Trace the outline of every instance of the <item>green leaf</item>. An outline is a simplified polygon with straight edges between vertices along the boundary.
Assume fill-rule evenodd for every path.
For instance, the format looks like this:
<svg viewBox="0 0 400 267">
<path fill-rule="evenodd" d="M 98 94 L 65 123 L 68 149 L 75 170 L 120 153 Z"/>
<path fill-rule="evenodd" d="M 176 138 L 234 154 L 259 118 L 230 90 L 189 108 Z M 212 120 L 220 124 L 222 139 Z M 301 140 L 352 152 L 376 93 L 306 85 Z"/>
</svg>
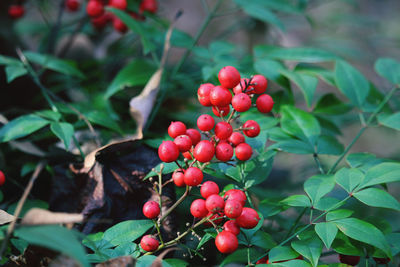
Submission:
<svg viewBox="0 0 400 267">
<path fill-rule="evenodd" d="M 396 210 L 400 210 L 400 204 L 395 198 L 385 191 L 381 189 L 375 188 L 368 188 L 361 191 L 354 193 L 353 196 L 365 204 L 373 207 L 377 207 L 388 208 Z"/>
<path fill-rule="evenodd" d="M 151 177 L 159 175 L 156 173 L 160 171 L 161 164 L 162 165 L 164 166 L 163 171 L 162 173 L 165 174 L 171 173 L 175 171 L 178 167 L 176 163 L 174 162 L 167 163 L 163 162 L 159 164 L 153 169 L 156 171 L 151 171 L 144 177 L 144 181 L 145 180 Z M 184 163 L 183 161 L 178 161 L 178 162 L 182 167 Z"/>
<path fill-rule="evenodd" d="M 356 69 L 348 63 L 344 61 L 337 61 L 335 69 L 335 80 L 338 87 L 341 92 L 348 97 L 353 104 L 359 108 L 363 107 L 364 104 L 370 90 L 369 84 L 365 77 Z"/>
<path fill-rule="evenodd" d="M 333 189 L 335 184 L 333 175 L 315 175 L 307 180 L 304 184 L 304 189 L 307 194 L 310 198 L 312 203 L 314 204 L 318 202 L 322 197 L 328 193 Z"/>
<path fill-rule="evenodd" d="M 287 246 L 278 246 L 273 248 L 272 248 L 269 253 L 269 262 L 271 263 L 279 261 L 294 259 L 300 255 L 291 248 Z"/>
<path fill-rule="evenodd" d="M 311 239 L 295 241 L 294 240 L 291 244 L 292 248 L 309 260 L 312 264 L 313 266 L 317 266 L 318 264 L 319 259 L 322 252 L 323 245 L 321 241 L 319 239 L 315 238 L 311 238 Z"/>
<path fill-rule="evenodd" d="M 72 138 L 74 134 L 74 128 L 71 124 L 63 122 L 52 122 L 50 126 L 51 131 L 63 142 L 67 150 L 69 149 L 69 145 Z"/>
<path fill-rule="evenodd" d="M 318 81 L 318 79 L 312 76 L 305 74 L 287 71 L 288 70 L 281 70 L 281 74 L 288 78 L 290 80 L 297 85 L 302 92 L 306 101 L 308 107 L 312 107 L 311 106 L 313 102 L 314 94 L 317 87 Z"/>
<path fill-rule="evenodd" d="M 317 223 L 315 226 L 315 230 L 318 235 L 324 243 L 327 249 L 329 249 L 331 245 L 337 234 L 338 230 L 336 226 L 333 222 L 320 222 L 322 223 Z"/>
<path fill-rule="evenodd" d="M 127 27 L 140 36 L 141 42 L 143 46 L 144 54 L 146 54 L 150 52 L 155 50 L 155 44 L 150 41 L 147 37 L 145 30 L 141 23 L 137 21 L 133 18 L 127 13 L 121 10 L 115 8 L 107 7 L 106 9 L 115 15 L 122 21 L 127 25 Z"/>
<path fill-rule="evenodd" d="M 397 255 L 400 251 L 400 233 L 391 233 L 387 235 L 386 234 L 386 239 L 387 239 L 389 243 L 392 248 L 392 254 L 393 256 Z"/>
<path fill-rule="evenodd" d="M 274 149 L 282 150 L 282 151 L 295 154 L 311 154 L 315 153 L 313 148 L 310 144 L 300 140 L 291 139 L 293 140 L 284 141 L 280 141 L 268 147 L 269 150 Z"/>
<path fill-rule="evenodd" d="M 87 260 L 85 251 L 80 242 L 77 238 L 74 232 L 63 227 L 55 225 L 47 225 L 43 226 L 29 226 L 17 228 L 14 233 L 16 237 L 26 241 L 31 244 L 48 248 L 62 253 L 72 257 L 78 261 L 84 266 L 90 266 Z"/>
<path fill-rule="evenodd" d="M 317 66 L 313 64 L 303 63 L 299 63 L 301 64 L 296 65 L 295 70 L 296 72 L 313 76 L 320 79 L 326 83 L 332 86 L 335 86 L 333 71 Z"/>
<path fill-rule="evenodd" d="M 111 130 L 116 131 L 121 134 L 122 134 L 122 131 L 118 124 L 115 121 L 115 120 L 110 117 L 109 114 L 103 111 L 95 110 L 94 110 L 85 114 L 88 120 L 93 123 L 97 124 L 110 129 Z"/>
<path fill-rule="evenodd" d="M 244 170 L 245 171 L 244 175 L 245 187 L 250 189 L 250 187 L 261 183 L 267 179 L 271 171 L 274 158 L 277 152 L 271 151 L 265 151 L 252 159 L 246 162 L 246 166 Z"/>
<path fill-rule="evenodd" d="M 141 236 L 155 224 L 150 220 L 128 220 L 117 224 L 110 228 L 105 231 L 103 238 L 108 241 L 111 245 L 116 246 L 128 242 L 132 242 Z"/>
<path fill-rule="evenodd" d="M 281 128 L 286 132 L 303 140 L 308 142 L 311 146 L 315 145 L 317 139 L 321 132 L 320 126 L 316 118 L 312 115 L 304 111 L 291 106 L 283 106 L 282 109 Z"/>
<path fill-rule="evenodd" d="M 385 78 L 389 81 L 394 84 L 400 84 L 400 62 L 397 61 L 391 58 L 379 58 L 375 63 L 375 71 L 381 76 Z"/>
<path fill-rule="evenodd" d="M 256 58 L 259 57 L 266 57 L 271 59 L 286 60 L 306 62 L 312 63 L 317 62 L 322 62 L 331 61 L 339 58 L 337 56 L 329 52 L 320 49 L 307 47 L 301 47 L 285 48 L 273 46 L 264 45 L 260 45 L 255 47 Z"/>
<path fill-rule="evenodd" d="M 119 71 L 115 78 L 113 80 L 108 87 L 104 97 L 108 98 L 127 87 L 137 86 L 140 85 L 145 85 L 148 81 L 155 70 L 155 68 L 149 61 L 137 59 L 132 61 Z"/>
<path fill-rule="evenodd" d="M 259 73 L 271 80 L 278 82 L 281 77 L 281 70 L 285 69 L 282 63 L 279 62 L 274 60 L 263 58 L 261 59 L 256 57 L 255 60 L 254 65 L 254 69 Z"/>
<path fill-rule="evenodd" d="M 355 211 L 344 209 L 339 209 L 327 213 L 326 216 L 326 221 L 331 221 L 346 218 L 351 216 L 354 212 Z"/>
<path fill-rule="evenodd" d="M 360 187 L 363 188 L 374 185 L 393 182 L 397 182 L 400 181 L 400 163 L 390 162 L 384 162 L 373 167 L 368 170 L 363 181 L 361 182 Z"/>
<path fill-rule="evenodd" d="M 396 112 L 398 113 L 390 114 L 382 114 L 378 115 L 378 122 L 383 125 L 389 128 L 391 128 L 400 131 L 400 112 Z"/>
<path fill-rule="evenodd" d="M 341 202 L 339 199 L 331 197 L 324 197 L 314 204 L 314 208 L 321 211 L 325 211 L 334 209 L 338 208 L 345 203 L 339 203 Z"/>
<path fill-rule="evenodd" d="M 258 209 L 263 216 L 264 218 L 276 215 L 277 214 L 286 209 L 285 208 L 278 202 L 279 200 L 278 199 L 274 199 L 264 198 L 260 203 L 258 207 Z"/>
<path fill-rule="evenodd" d="M 23 63 L 19 60 L 14 58 L 1 55 L 0 56 L 0 65 L 15 66 L 19 66 Z"/>
<path fill-rule="evenodd" d="M 193 38 L 187 33 L 183 31 L 176 29 L 174 29 L 171 36 L 171 45 L 176 47 L 189 48 L 192 46 L 193 42 Z"/>
<path fill-rule="evenodd" d="M 363 255 L 363 253 L 359 248 L 355 246 L 349 238 L 341 232 L 338 232 L 335 239 L 332 244 L 331 246 L 335 252 L 347 255 L 359 256 Z"/>
<path fill-rule="evenodd" d="M 271 235 L 263 231 L 259 230 L 251 237 L 250 244 L 264 249 L 266 250 L 276 246 L 276 242 L 272 239 Z"/>
<path fill-rule="evenodd" d="M 5 69 L 5 70 L 7 77 L 7 82 L 10 83 L 15 79 L 22 76 L 26 75 L 28 72 L 25 67 L 21 64 L 21 66 L 13 66 L 15 65 L 7 66 Z"/>
<path fill-rule="evenodd" d="M 247 258 L 248 248 L 244 248 L 242 249 L 238 249 L 234 252 L 225 257 L 225 259 L 220 263 L 222 264 L 218 265 L 222 267 L 230 263 L 247 263 L 248 257 Z M 260 257 L 263 254 L 254 248 L 249 248 L 250 258 L 251 261 L 253 261 Z"/>
<path fill-rule="evenodd" d="M 373 225 L 364 221 L 354 218 L 345 218 L 339 220 L 333 221 L 339 229 L 342 232 L 349 237 L 362 242 L 369 244 L 378 248 L 385 252 L 390 258 L 391 256 L 390 248 L 384 236 L 380 230 Z"/>
<path fill-rule="evenodd" d="M 302 260 L 298 260 L 292 259 L 292 260 L 276 263 L 267 265 L 267 266 L 276 267 L 309 267 L 312 265 L 307 262 Z M 262 265 L 256 265 L 259 266 L 264 266 Z"/>
<path fill-rule="evenodd" d="M 58 121 L 60 120 L 62 116 L 59 112 L 55 112 L 51 110 L 43 110 L 35 112 L 35 115 L 37 115 L 46 119 L 52 120 L 54 121 Z"/>
<path fill-rule="evenodd" d="M 318 114 L 335 115 L 339 115 L 344 114 L 351 110 L 352 109 L 349 105 L 344 103 L 336 97 L 336 95 L 332 93 L 329 93 L 324 95 L 320 98 L 316 104 L 314 109 L 313 112 Z"/>
<path fill-rule="evenodd" d="M 32 114 L 21 116 L 9 122 L 3 126 L 0 130 L 0 142 L 6 142 L 26 136 L 40 129 L 49 124 L 49 121 L 42 118 Z"/>
<path fill-rule="evenodd" d="M 294 207 L 311 207 L 311 205 L 310 198 L 305 195 L 294 195 L 290 196 L 281 201 L 282 204 L 288 205 Z"/>
<path fill-rule="evenodd" d="M 49 204 L 46 202 L 42 200 L 34 199 L 30 199 L 26 200 L 21 211 L 20 216 L 21 217 L 23 217 L 30 209 L 35 208 L 47 209 L 49 208 Z M 16 202 L 12 204 L 7 208 L 7 212 L 10 214 L 14 214 L 17 206 L 18 202 Z"/>
<path fill-rule="evenodd" d="M 71 76 L 77 77 L 82 79 L 86 76 L 77 68 L 65 60 L 59 59 L 55 57 L 48 55 L 33 52 L 29 51 L 27 51 L 23 53 L 29 61 L 37 64 L 42 66 L 44 68 L 59 72 L 66 75 Z"/>
<path fill-rule="evenodd" d="M 359 169 L 353 168 L 350 169 L 346 168 L 341 168 L 335 175 L 335 179 L 337 184 L 338 184 L 349 193 L 353 191 L 359 184 L 362 180 L 364 176 L 364 175 Z"/>
<path fill-rule="evenodd" d="M 198 250 L 206 243 L 210 240 L 213 239 L 213 235 L 209 234 L 211 233 L 206 233 L 201 239 L 197 246 L 196 251 Z"/>
<path fill-rule="evenodd" d="M 356 168 L 360 167 L 372 161 L 374 161 L 376 160 L 376 156 L 374 154 L 368 153 L 354 153 L 347 156 L 346 160 L 351 167 Z"/>
<path fill-rule="evenodd" d="M 344 146 L 335 138 L 331 136 L 326 135 L 322 135 L 318 138 L 317 143 L 317 153 L 319 154 L 338 155 L 342 154 L 344 150 Z"/>
<path fill-rule="evenodd" d="M 189 263 L 184 261 L 184 260 L 176 258 L 170 258 L 166 259 L 163 259 L 163 263 L 168 263 L 170 266 L 175 267 L 184 267 L 189 266 Z"/>
</svg>

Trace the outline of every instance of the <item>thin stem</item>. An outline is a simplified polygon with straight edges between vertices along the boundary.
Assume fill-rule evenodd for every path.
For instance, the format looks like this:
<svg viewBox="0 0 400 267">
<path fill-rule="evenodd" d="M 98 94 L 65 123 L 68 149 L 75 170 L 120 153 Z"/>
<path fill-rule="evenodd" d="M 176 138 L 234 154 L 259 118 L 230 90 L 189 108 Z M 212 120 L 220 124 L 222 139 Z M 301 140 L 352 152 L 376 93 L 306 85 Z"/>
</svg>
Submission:
<svg viewBox="0 0 400 267">
<path fill-rule="evenodd" d="M 248 265 L 251 265 L 250 252 L 250 247 L 247 247 L 247 257 Z"/>
<path fill-rule="evenodd" d="M 312 207 L 310 210 L 310 216 L 309 220 L 310 224 L 312 223 L 313 213 L 314 209 Z"/>
<path fill-rule="evenodd" d="M 321 174 L 325 174 L 325 172 L 320 161 L 317 153 L 315 153 L 314 152 L 313 157 L 317 165 L 319 170 L 321 173 Z"/>
<path fill-rule="evenodd" d="M 371 115 L 368 119 L 365 125 L 360 129 L 358 133 L 340 156 L 333 165 L 328 171 L 327 174 L 329 174 L 333 172 L 337 166 L 349 151 L 355 143 L 360 137 L 366 129 L 371 123 L 375 118 L 377 115 L 386 104 L 396 91 L 399 87 L 394 87 L 385 97 L 380 104 Z"/>
<path fill-rule="evenodd" d="M 62 48 L 60 52 L 58 57 L 63 58 L 66 54 L 74 42 L 75 39 L 77 35 L 83 28 L 88 20 L 89 20 L 87 15 L 85 14 L 86 15 L 82 17 L 73 32 L 68 39 L 66 43 Z"/>
<path fill-rule="evenodd" d="M 160 227 L 157 221 L 154 220 L 154 224 L 156 228 L 158 235 L 162 246 L 163 243 L 164 244 L 161 233 L 160 228 Z"/>
<path fill-rule="evenodd" d="M 180 165 L 178 161 L 175 161 L 176 165 L 182 170 L 184 170 L 184 168 Z"/>
<path fill-rule="evenodd" d="M 306 208 L 308 207 L 304 208 L 302 212 L 299 214 L 294 223 L 291 227 L 288 232 L 284 238 L 285 239 L 290 235 L 297 226 L 301 219 L 304 215 L 308 208 Z"/>
<path fill-rule="evenodd" d="M 53 53 L 57 37 L 61 24 L 61 22 L 65 7 L 65 2 L 64 0 L 60 0 L 59 7 L 57 15 L 57 18 L 55 23 L 51 30 L 50 35 L 49 33 L 49 38 L 47 46 L 47 53 Z"/>
<path fill-rule="evenodd" d="M 254 206 L 251 198 L 247 190 L 245 188 L 244 192 L 249 203 L 252 209 L 253 208 L 254 210 Z"/>
<path fill-rule="evenodd" d="M 186 186 L 186 189 L 183 195 L 167 210 L 163 216 L 159 219 L 160 223 L 161 224 L 164 219 L 181 203 L 183 202 L 186 197 L 187 197 L 190 192 L 191 187 L 190 186 Z"/>
</svg>

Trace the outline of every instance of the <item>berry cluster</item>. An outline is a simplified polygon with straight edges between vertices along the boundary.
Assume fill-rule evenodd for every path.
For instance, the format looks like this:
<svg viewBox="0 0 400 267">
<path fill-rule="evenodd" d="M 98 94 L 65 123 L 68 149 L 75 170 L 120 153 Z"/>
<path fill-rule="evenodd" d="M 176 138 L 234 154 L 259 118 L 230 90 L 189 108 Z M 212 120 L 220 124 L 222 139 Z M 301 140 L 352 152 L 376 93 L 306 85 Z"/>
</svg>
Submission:
<svg viewBox="0 0 400 267">
<path fill-rule="evenodd" d="M 8 11 L 9 16 L 13 19 L 17 19 L 22 17 L 25 13 L 25 9 L 23 5 L 24 0 L 16 0 L 15 3 L 9 6 Z"/>
<path fill-rule="evenodd" d="M 219 117 L 220 121 L 216 122 L 212 115 L 204 114 L 200 115 L 197 120 L 197 126 L 199 130 L 187 128 L 183 122 L 172 122 L 168 128 L 168 134 L 173 140 L 163 141 L 158 149 L 158 155 L 163 162 L 176 162 L 179 168 L 172 173 L 172 182 L 179 187 L 185 187 L 188 193 L 192 187 L 200 186 L 201 199 L 196 199 L 191 203 L 190 210 L 192 216 L 200 221 L 195 225 L 213 226 L 218 233 L 215 239 L 216 248 L 222 253 L 231 253 L 237 249 L 238 245 L 237 236 L 240 232 L 240 228 L 249 229 L 254 228 L 258 223 L 260 218 L 256 210 L 245 206 L 247 199 L 245 192 L 239 189 L 230 189 L 223 194 L 216 183 L 212 181 L 203 182 L 203 169 L 212 162 L 225 162 L 232 161 L 235 153 L 236 160 L 243 161 L 249 160 L 253 153 L 252 147 L 246 143 L 246 137 L 252 138 L 258 136 L 260 132 L 260 125 L 255 120 L 248 120 L 242 125 L 238 125 L 235 114 L 249 110 L 253 105 L 263 114 L 271 111 L 274 103 L 271 97 L 265 93 L 267 86 L 267 79 L 261 75 L 256 75 L 250 78 L 241 78 L 240 74 L 237 69 L 231 66 L 226 66 L 221 69 L 218 75 L 219 85 L 215 85 L 208 83 L 200 85 L 197 92 L 198 100 L 203 106 L 211 107 L 214 115 Z M 160 204 L 154 201 L 148 201 L 143 207 L 143 214 L 150 219 L 156 219 L 160 214 Z M 162 247 L 155 236 L 147 235 L 142 238 L 141 245 L 143 250 L 150 252 L 157 250 Z M 185 159 L 185 169 L 177 162 L 181 154 Z M 218 226 L 225 220 L 222 228 Z M 256 97 L 255 104 L 251 102 Z"/>
<path fill-rule="evenodd" d="M 127 0 L 89 0 L 87 4 L 86 9 L 87 14 L 91 17 L 91 22 L 94 27 L 99 30 L 103 29 L 109 22 L 111 22 L 115 30 L 121 33 L 125 33 L 128 29 L 126 25 L 117 17 L 109 13 L 105 12 L 105 6 L 107 6 L 122 10 L 127 10 L 128 5 Z M 156 0 L 142 0 L 140 4 L 138 13 L 131 11 L 127 11 L 134 19 L 141 20 L 145 20 L 144 12 L 156 13 L 158 6 Z M 72 4 L 73 9 L 69 8 L 68 3 L 74 3 L 79 1 L 77 0 L 67 0 L 67 7 L 73 12 L 76 4 Z M 79 8 L 78 6 L 75 10 Z"/>
</svg>

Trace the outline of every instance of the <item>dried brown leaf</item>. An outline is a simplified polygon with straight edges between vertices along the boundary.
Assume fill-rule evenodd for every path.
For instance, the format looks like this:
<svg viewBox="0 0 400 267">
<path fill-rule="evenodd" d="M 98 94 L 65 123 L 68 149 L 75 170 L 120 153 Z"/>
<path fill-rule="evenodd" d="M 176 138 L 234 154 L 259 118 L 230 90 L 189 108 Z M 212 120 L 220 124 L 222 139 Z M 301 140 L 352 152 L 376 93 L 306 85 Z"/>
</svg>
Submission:
<svg viewBox="0 0 400 267">
<path fill-rule="evenodd" d="M 30 225 L 47 224 L 56 224 L 77 223 L 82 222 L 84 218 L 83 214 L 72 213 L 52 212 L 47 210 L 36 208 L 31 208 L 22 219 L 22 224 Z"/>
<path fill-rule="evenodd" d="M 0 210 L 0 225 L 2 225 L 8 223 L 9 223 L 14 220 L 15 217 L 12 215 L 3 210 Z"/>
</svg>

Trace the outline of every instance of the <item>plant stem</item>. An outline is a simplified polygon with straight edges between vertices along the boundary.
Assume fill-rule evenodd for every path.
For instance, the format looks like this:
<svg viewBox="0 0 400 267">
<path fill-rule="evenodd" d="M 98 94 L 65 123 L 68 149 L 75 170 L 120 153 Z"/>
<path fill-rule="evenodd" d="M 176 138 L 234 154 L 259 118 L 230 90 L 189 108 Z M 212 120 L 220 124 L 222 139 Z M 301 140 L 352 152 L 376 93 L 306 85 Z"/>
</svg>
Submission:
<svg viewBox="0 0 400 267">
<path fill-rule="evenodd" d="M 317 165 L 319 170 L 321 173 L 321 174 L 325 174 L 325 172 L 320 161 L 317 153 L 315 153 L 314 152 L 313 157 Z"/>
<path fill-rule="evenodd" d="M 161 244 L 162 245 L 164 244 L 161 233 L 160 228 L 160 227 L 157 221 L 154 220 L 154 224 L 156 228 Z"/>
<path fill-rule="evenodd" d="M 371 115 L 368 119 L 365 125 L 360 129 L 358 133 L 340 156 L 333 165 L 328 171 L 327 174 L 329 174 L 333 172 L 337 166 L 349 151 L 355 143 L 360 137 L 366 129 L 371 123 L 375 118 L 377 115 L 386 104 L 396 91 L 399 88 L 396 86 L 387 94 L 380 104 Z"/>
<path fill-rule="evenodd" d="M 284 238 L 285 240 L 288 237 L 297 226 L 303 216 L 307 210 L 309 208 L 305 207 L 307 208 L 304 208 L 302 212 L 299 214 L 291 228 L 290 228 L 288 232 Z"/>
<path fill-rule="evenodd" d="M 160 221 L 159 219 L 160 225 L 164 219 L 181 203 L 187 197 L 189 193 L 191 188 L 190 186 L 186 186 L 186 189 L 183 195 L 170 207 L 160 219 Z"/>
</svg>

